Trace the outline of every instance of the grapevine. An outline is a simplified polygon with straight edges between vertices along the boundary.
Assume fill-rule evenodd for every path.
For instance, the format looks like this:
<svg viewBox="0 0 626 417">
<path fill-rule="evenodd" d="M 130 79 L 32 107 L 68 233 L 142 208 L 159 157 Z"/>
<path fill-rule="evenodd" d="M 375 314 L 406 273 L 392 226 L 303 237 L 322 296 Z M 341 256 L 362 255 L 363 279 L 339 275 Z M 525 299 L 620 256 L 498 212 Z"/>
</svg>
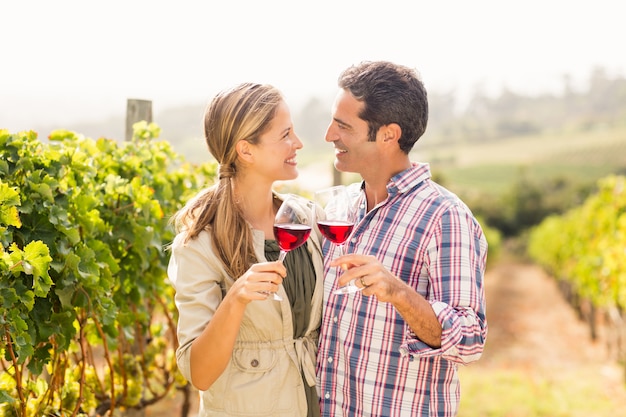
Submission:
<svg viewBox="0 0 626 417">
<path fill-rule="evenodd" d="M 618 343 L 617 359 L 626 361 L 626 315 L 626 253 L 626 176 L 609 176 L 599 181 L 598 192 L 591 196 L 581 205 L 560 216 L 554 215 L 547 218 L 530 233 L 528 250 L 531 257 L 561 282 L 567 284 L 573 293 L 575 300 L 584 300 L 589 304 L 591 310 L 606 312 L 607 322 L 614 327 L 609 330 L 623 340 Z M 595 317 L 589 317 L 593 337 L 597 337 Z"/>
<path fill-rule="evenodd" d="M 172 390 L 185 384 L 175 365 L 176 338 L 174 324 L 177 320 L 172 290 L 167 282 L 166 271 L 168 256 L 164 246 L 174 238 L 168 219 L 190 196 L 215 179 L 215 164 L 190 165 L 174 152 L 167 142 L 158 140 L 159 130 L 155 124 L 136 123 L 134 140 L 121 143 L 105 138 L 94 140 L 69 131 L 55 130 L 44 143 L 33 131 L 14 134 L 0 129 L 0 332 L 1 373 L 0 378 L 0 415 L 25 417 L 47 415 L 89 416 L 110 413 L 117 409 L 143 408 L 169 395 Z"/>
</svg>

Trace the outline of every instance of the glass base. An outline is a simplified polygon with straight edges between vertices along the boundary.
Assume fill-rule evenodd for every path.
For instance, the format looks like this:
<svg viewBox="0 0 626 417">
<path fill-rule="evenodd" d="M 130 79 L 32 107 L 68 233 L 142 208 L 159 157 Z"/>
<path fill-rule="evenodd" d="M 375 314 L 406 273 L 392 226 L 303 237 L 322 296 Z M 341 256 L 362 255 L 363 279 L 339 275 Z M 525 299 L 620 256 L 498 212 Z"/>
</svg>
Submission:
<svg viewBox="0 0 626 417">
<path fill-rule="evenodd" d="M 350 294 L 358 292 L 362 290 L 364 288 L 356 286 L 356 285 L 352 282 L 347 285 L 343 287 L 338 288 L 337 290 L 333 291 L 333 294 L 337 295 L 344 294 Z"/>
<path fill-rule="evenodd" d="M 281 301 L 284 299 L 276 293 L 272 293 L 264 291 L 259 292 L 268 296 L 267 297 L 269 300 L 270 298 L 275 301 Z"/>
</svg>

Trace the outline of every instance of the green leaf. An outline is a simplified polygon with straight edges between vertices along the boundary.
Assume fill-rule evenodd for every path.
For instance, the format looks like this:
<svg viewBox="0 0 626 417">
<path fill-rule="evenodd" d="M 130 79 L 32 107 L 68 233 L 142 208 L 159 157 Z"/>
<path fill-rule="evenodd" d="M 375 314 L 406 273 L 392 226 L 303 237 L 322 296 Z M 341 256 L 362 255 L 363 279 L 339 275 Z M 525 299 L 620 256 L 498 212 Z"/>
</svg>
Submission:
<svg viewBox="0 0 626 417">
<path fill-rule="evenodd" d="M 49 352 L 47 355 L 45 350 L 37 356 L 34 352 L 29 353 L 30 359 L 27 365 L 27 367 L 30 373 L 37 376 L 41 374 L 46 363 L 49 361 L 50 357 Z M 27 352 L 22 352 L 25 353 Z M 42 357 L 39 356 L 44 356 Z"/>
<path fill-rule="evenodd" d="M 63 288 L 56 288 L 55 293 L 59 299 L 63 308 L 66 309 L 73 307 L 73 299 L 75 288 L 67 286 Z"/>
<path fill-rule="evenodd" d="M 58 129 L 52 132 L 51 132 L 48 138 L 51 141 L 55 141 L 59 142 L 70 139 L 76 139 L 77 135 L 73 132 L 68 130 L 60 129 Z"/>
<path fill-rule="evenodd" d="M 30 184 L 31 190 L 37 193 L 38 194 L 47 201 L 50 202 L 54 202 L 54 197 L 50 185 L 44 182 L 37 183 L 31 182 Z"/>
<path fill-rule="evenodd" d="M 15 403 L 16 401 L 14 394 L 10 392 L 3 389 L 0 389 L 0 404 L 7 404 L 11 405 Z"/>
<path fill-rule="evenodd" d="M 18 191 L 4 183 L 0 179 L 0 224 L 2 224 L 10 226 L 21 227 L 21 222 L 19 217 L 19 213 L 17 208 L 20 204 L 20 197 Z"/>
<path fill-rule="evenodd" d="M 78 228 L 74 227 L 65 227 L 60 225 L 56 228 L 62 233 L 69 239 L 72 244 L 76 244 L 80 242 L 81 238 Z"/>
<path fill-rule="evenodd" d="M 7 175 L 9 172 L 9 165 L 6 160 L 2 159 L 0 159 L 0 174 Z"/>
<path fill-rule="evenodd" d="M 70 225 L 67 207 L 63 207 L 56 205 L 51 207 L 49 213 L 48 218 L 51 224 L 58 225 L 63 225 L 68 226 Z"/>
<path fill-rule="evenodd" d="M 24 249 L 24 261 L 25 261 L 32 266 L 33 284 L 33 289 L 37 297 L 45 297 L 48 293 L 53 283 L 48 273 L 49 265 L 52 260 L 48 247 L 42 241 L 32 241 Z"/>
<path fill-rule="evenodd" d="M 14 288 L 0 288 L 0 305 L 5 309 L 9 309 L 14 307 L 18 301 L 18 297 L 16 292 Z"/>
<path fill-rule="evenodd" d="M 20 302 L 24 307 L 25 305 L 26 309 L 30 311 L 33 307 L 35 303 L 35 296 L 34 292 L 30 290 L 26 290 L 20 294 Z"/>
</svg>

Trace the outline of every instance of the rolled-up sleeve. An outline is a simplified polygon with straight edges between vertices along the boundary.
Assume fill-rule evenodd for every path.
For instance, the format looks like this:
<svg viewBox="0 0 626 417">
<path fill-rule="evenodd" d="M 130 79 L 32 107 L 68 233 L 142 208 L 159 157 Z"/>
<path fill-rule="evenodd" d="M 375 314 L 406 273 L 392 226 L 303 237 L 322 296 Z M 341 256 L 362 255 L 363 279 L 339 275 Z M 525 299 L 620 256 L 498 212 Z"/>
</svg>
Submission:
<svg viewBox="0 0 626 417">
<path fill-rule="evenodd" d="M 426 255 L 428 263 L 427 270 L 429 283 L 429 290 L 427 297 L 442 327 L 441 348 L 434 349 L 419 340 L 411 329 L 407 327 L 405 340 L 400 349 L 403 354 L 419 357 L 439 356 L 456 363 L 467 364 L 478 360 L 482 354 L 487 334 L 487 324 L 485 310 L 484 274 L 486 261 L 487 243 L 482 230 L 471 214 L 455 205 L 442 215 L 441 220 L 429 242 Z"/>
<path fill-rule="evenodd" d="M 203 232 L 196 238 L 184 243 L 181 236 L 177 236 L 171 247 L 171 255 L 168 267 L 168 277 L 175 290 L 175 303 L 179 315 L 177 333 L 179 346 L 176 351 L 177 363 L 180 371 L 187 380 L 191 381 L 190 362 L 190 348 L 193 341 L 200 335 L 214 315 L 217 308 L 223 297 L 220 283 L 223 279 L 220 266 L 216 258 L 212 254 L 208 233 Z"/>
</svg>

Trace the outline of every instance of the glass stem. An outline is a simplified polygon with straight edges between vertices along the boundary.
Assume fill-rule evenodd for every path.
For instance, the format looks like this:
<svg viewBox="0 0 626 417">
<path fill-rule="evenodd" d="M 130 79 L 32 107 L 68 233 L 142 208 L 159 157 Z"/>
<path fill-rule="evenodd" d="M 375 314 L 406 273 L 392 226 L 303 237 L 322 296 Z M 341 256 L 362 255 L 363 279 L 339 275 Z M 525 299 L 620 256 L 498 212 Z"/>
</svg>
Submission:
<svg viewBox="0 0 626 417">
<path fill-rule="evenodd" d="M 283 262 L 286 256 L 287 252 L 288 251 L 280 250 L 280 253 L 278 259 L 279 262 Z"/>
<path fill-rule="evenodd" d="M 338 244 L 340 253 L 340 256 L 342 256 L 346 254 L 345 245 L 343 242 L 342 244 Z M 348 265 L 347 264 L 343 264 L 339 266 L 339 274 L 340 274 L 348 269 Z"/>
</svg>

